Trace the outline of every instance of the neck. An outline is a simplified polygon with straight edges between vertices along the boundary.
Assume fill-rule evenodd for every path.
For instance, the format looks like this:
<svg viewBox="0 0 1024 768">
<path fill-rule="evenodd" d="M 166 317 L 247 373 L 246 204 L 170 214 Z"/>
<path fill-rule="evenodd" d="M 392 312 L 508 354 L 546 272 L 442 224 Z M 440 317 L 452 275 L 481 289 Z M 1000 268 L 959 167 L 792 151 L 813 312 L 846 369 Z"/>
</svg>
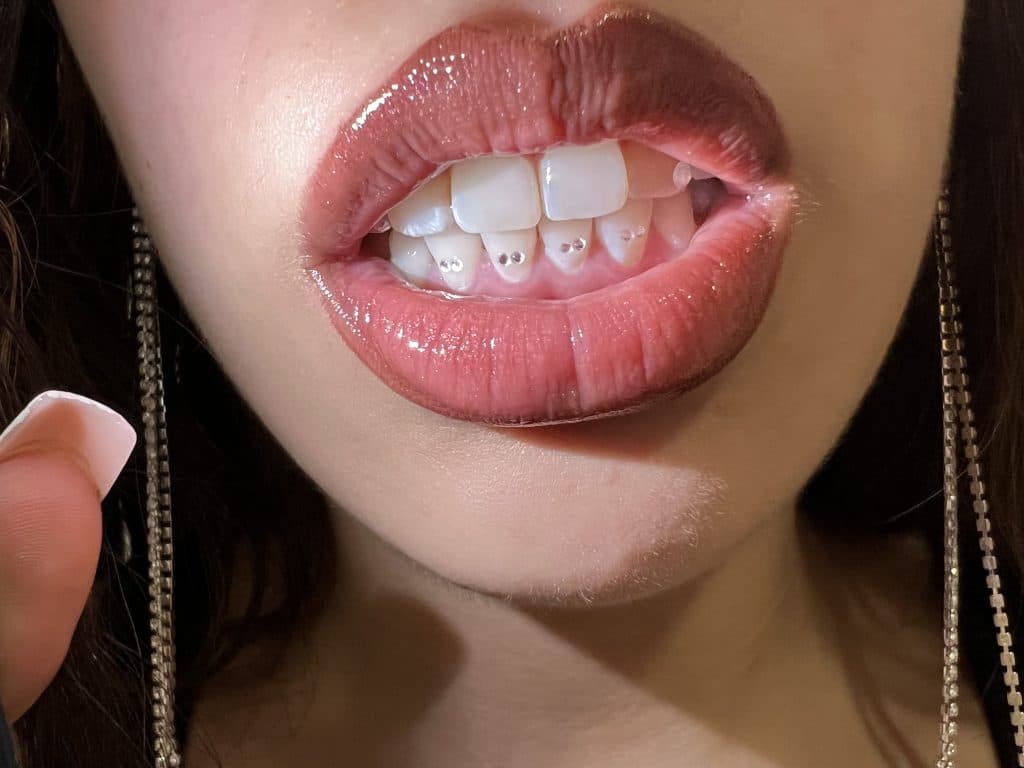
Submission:
<svg viewBox="0 0 1024 768">
<path fill-rule="evenodd" d="M 457 765 L 575 766 L 788 766 L 926 765 L 935 741 L 940 659 L 925 648 L 939 648 L 938 628 L 922 605 L 924 567 L 910 567 L 918 582 L 881 567 L 882 562 L 906 562 L 907 550 L 888 560 L 878 549 L 870 550 L 871 571 L 889 586 L 880 597 L 861 589 L 848 601 L 849 566 L 831 557 L 791 512 L 777 515 L 732 549 L 721 563 L 693 582 L 646 600 L 609 607 L 563 608 L 526 607 L 457 588 L 422 569 L 340 514 L 341 561 L 346 566 L 336 600 L 272 692 L 277 723 L 282 712 L 301 721 L 300 733 L 290 735 L 286 754 L 307 766 L 330 765 L 340 753 L 357 765 L 426 768 Z M 915 616 L 892 604 L 892 578 L 899 578 Z"/>
<path fill-rule="evenodd" d="M 861 730 L 865 746 L 871 741 L 846 677 L 850 667 L 834 617 L 815 586 L 806 539 L 802 545 L 795 513 L 777 515 L 738 545 L 723 562 L 692 583 L 652 599 L 612 607 L 544 609 L 469 593 L 431 576 L 354 523 L 344 526 L 342 558 L 351 567 L 346 591 L 325 630 L 333 636 L 347 635 L 359 658 L 347 657 L 341 676 L 357 675 L 363 735 L 380 726 L 379 738 L 366 740 L 368 753 L 388 754 L 379 762 L 404 766 L 479 765 L 680 765 L 680 755 L 694 755 L 693 765 L 816 765 L 839 744 L 851 744 L 851 733 Z M 864 765 L 864 750 L 851 763 Z"/>
</svg>

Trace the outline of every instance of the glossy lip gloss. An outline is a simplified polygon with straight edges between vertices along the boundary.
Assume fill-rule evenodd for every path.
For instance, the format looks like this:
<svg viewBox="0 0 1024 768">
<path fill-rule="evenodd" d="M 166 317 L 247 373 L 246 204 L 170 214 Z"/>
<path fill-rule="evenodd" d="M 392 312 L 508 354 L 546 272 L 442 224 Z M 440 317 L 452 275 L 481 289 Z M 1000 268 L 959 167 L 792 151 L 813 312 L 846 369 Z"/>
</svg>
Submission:
<svg viewBox="0 0 1024 768">
<path fill-rule="evenodd" d="M 547 424 L 593 418 L 633 410 L 660 397 L 688 390 L 712 376 L 739 352 L 757 327 L 770 298 L 790 225 L 794 195 L 785 178 L 789 151 L 771 103 L 744 71 L 695 33 L 656 14 L 636 9 L 602 8 L 580 24 L 545 35 L 512 33 L 469 24 L 450 28 L 426 43 L 344 124 L 311 181 L 304 212 L 310 276 L 321 290 L 328 313 L 342 338 L 385 383 L 414 402 L 451 417 L 502 425 Z M 360 245 L 382 215 L 440 169 L 462 158 L 499 153 L 528 154 L 561 144 L 587 144 L 607 139 L 640 141 L 714 174 L 739 195 L 701 225 L 685 253 L 624 281 L 567 299 L 541 300 L 464 296 L 416 289 L 397 277 L 386 261 L 366 253 Z"/>
</svg>

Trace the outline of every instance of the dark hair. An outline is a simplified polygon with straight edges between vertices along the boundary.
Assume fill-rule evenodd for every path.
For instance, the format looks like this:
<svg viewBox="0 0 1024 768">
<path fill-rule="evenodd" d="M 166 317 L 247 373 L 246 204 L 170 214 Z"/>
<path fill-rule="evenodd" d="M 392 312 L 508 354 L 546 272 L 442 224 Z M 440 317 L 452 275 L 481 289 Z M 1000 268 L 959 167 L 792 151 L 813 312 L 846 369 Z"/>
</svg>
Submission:
<svg viewBox="0 0 1024 768">
<path fill-rule="evenodd" d="M 130 250 L 130 199 L 112 149 L 48 3 L 0 0 L 0 100 L 5 169 L 2 207 L 8 240 L 0 257 L 0 423 L 6 423 L 35 393 L 48 388 L 70 389 L 105 402 L 139 423 L 135 378 L 134 329 L 127 319 L 128 254 Z M 188 567 L 176 571 L 179 700 L 187 712 L 198 686 L 245 649 L 257 648 L 251 664 L 272 667 L 292 634 L 314 616 L 334 578 L 334 538 L 325 502 L 233 391 L 166 285 L 160 286 L 175 521 L 175 548 Z M 25 766 L 147 766 L 147 645 L 148 628 L 144 522 L 144 462 L 139 450 L 104 503 L 104 543 L 95 586 L 58 679 L 16 727 Z M 135 555 L 125 564 L 120 556 L 125 525 L 135 543 Z"/>
<path fill-rule="evenodd" d="M 0 387 L 0 423 L 6 423 L 35 392 L 52 387 L 69 388 L 109 403 L 126 414 L 136 413 L 132 329 L 125 315 L 130 200 L 108 140 L 48 2 L 0 1 L 0 233 Z M 315 616 L 334 577 L 331 525 L 323 500 L 233 391 L 167 287 L 162 287 L 167 392 L 174 486 L 176 552 L 190 566 L 177 572 L 180 699 L 185 717 L 200 685 L 244 650 L 258 646 L 271 665 L 290 638 Z M 1011 619 L 1021 616 L 1019 577 L 1024 559 L 1024 522 L 1011 512 L 1024 504 L 1024 200 L 1024 6 L 1017 0 L 969 0 L 963 33 L 962 61 L 949 171 L 967 338 L 978 420 Z M 141 463 L 131 464 L 104 504 L 105 545 L 94 590 L 59 677 L 17 727 L 26 766 L 145 766 L 146 667 L 136 627 L 145 627 L 144 557 L 118 558 L 124 526 L 142 542 Z M 890 353 L 846 434 L 806 489 L 802 505 L 822 525 L 841 520 L 872 528 L 906 528 L 931 532 L 938 552 L 941 527 L 941 466 L 935 263 L 928 250 Z M 1012 763 L 1012 744 L 978 558 L 965 558 L 965 610 L 964 642 L 988 709 L 989 721 L 1008 765 Z M 241 588 L 246 598 L 239 609 L 228 598 Z"/>
</svg>

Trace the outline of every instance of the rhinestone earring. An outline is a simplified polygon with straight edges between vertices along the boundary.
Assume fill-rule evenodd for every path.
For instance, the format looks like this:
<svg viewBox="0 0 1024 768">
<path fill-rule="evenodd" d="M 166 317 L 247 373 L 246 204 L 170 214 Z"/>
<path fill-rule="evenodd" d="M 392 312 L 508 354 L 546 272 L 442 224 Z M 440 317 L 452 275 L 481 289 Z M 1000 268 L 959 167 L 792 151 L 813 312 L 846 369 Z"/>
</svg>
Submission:
<svg viewBox="0 0 1024 768">
<path fill-rule="evenodd" d="M 173 553 L 170 476 L 163 380 L 156 272 L 156 251 L 137 209 L 133 209 L 132 235 L 133 251 L 131 302 L 137 334 L 139 389 L 146 462 L 146 518 L 150 631 L 150 696 L 154 767 L 159 768 L 178 768 L 181 764 L 175 725 L 175 652 L 173 617 Z"/>
<path fill-rule="evenodd" d="M 962 452 L 973 508 L 999 653 L 1017 754 L 1017 765 L 1024 768 L 1024 715 L 1012 640 L 991 532 L 988 503 L 974 420 L 956 279 L 949 194 L 945 189 L 938 200 L 935 217 L 934 246 L 938 270 L 939 312 L 942 375 L 944 527 L 944 593 L 943 624 L 944 658 L 939 750 L 936 768 L 954 768 L 957 746 L 959 635 L 959 554 L 958 550 L 959 474 L 958 464 Z"/>
</svg>

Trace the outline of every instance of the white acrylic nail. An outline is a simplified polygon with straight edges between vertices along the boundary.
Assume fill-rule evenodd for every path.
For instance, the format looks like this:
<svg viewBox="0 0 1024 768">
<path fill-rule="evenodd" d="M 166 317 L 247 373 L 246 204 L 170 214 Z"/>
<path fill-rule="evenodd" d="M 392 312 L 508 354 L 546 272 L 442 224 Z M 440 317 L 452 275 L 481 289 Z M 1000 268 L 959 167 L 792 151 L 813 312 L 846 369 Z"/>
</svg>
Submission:
<svg viewBox="0 0 1024 768">
<path fill-rule="evenodd" d="M 20 452 L 38 449 L 42 451 L 57 449 L 71 451 L 85 462 L 101 498 L 106 496 L 132 453 L 137 439 L 135 430 L 121 415 L 101 403 L 70 392 L 51 390 L 38 395 L 26 406 L 0 434 L 0 460 Z"/>
</svg>

